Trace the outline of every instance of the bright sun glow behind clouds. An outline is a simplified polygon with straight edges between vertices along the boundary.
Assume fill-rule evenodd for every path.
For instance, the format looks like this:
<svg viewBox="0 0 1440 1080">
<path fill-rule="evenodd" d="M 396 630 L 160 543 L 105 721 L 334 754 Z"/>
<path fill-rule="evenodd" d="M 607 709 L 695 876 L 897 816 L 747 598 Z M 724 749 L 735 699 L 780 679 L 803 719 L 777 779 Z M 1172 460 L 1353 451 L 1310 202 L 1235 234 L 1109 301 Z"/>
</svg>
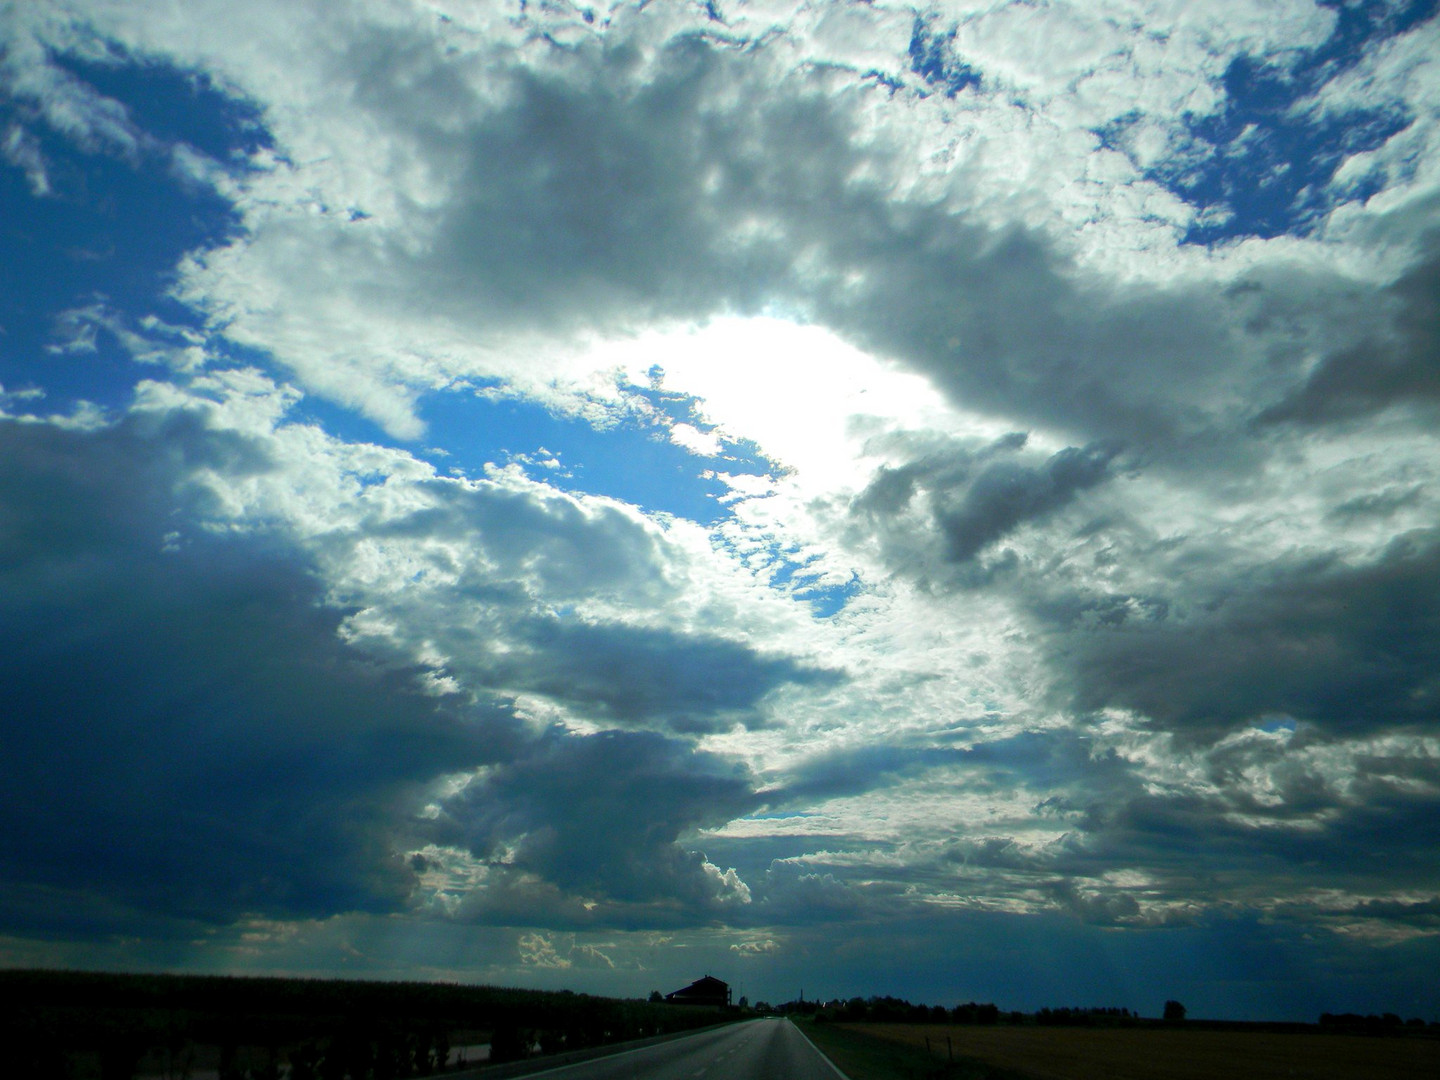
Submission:
<svg viewBox="0 0 1440 1080">
<path fill-rule="evenodd" d="M 928 430 L 995 437 L 1006 428 L 977 416 L 970 428 L 927 379 L 867 354 L 824 327 L 764 316 L 718 318 L 700 326 L 648 331 L 631 338 L 601 342 L 586 357 L 595 370 L 620 369 L 630 382 L 645 383 L 653 369 L 661 369 L 665 389 L 695 396 L 705 418 L 723 439 L 754 441 L 767 456 L 792 473 L 799 491 L 817 494 L 861 486 L 877 462 L 866 459 L 868 437 L 889 430 Z M 676 425 L 685 432 L 675 440 L 698 449 L 688 425 Z"/>
</svg>

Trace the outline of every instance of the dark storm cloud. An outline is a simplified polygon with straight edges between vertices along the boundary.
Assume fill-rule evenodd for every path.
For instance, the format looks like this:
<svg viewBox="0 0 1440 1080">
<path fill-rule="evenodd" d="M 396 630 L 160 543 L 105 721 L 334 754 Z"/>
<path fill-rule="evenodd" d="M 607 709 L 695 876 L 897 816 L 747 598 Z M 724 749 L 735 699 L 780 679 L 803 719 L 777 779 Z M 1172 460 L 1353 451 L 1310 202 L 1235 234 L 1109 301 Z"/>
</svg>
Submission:
<svg viewBox="0 0 1440 1080">
<path fill-rule="evenodd" d="M 1316 893 L 1331 889 L 1364 897 L 1434 889 L 1430 853 L 1437 841 L 1440 764 L 1428 751 L 1405 745 L 1336 743 L 1312 728 L 1282 736 L 1256 733 L 1200 751 L 1186 763 L 1184 775 L 1162 780 L 1146 776 L 1146 767 L 1071 731 L 1037 733 L 976 747 L 969 757 L 974 771 L 956 771 L 956 780 L 971 790 L 1011 790 L 1023 783 L 1047 794 L 1036 808 L 1036 819 L 1066 831 L 1056 840 L 1042 844 L 1018 841 L 1000 824 L 993 835 L 948 844 L 936 863 L 917 858 L 912 872 L 943 882 L 948 864 L 989 869 L 1003 882 L 972 882 L 980 890 L 1028 885 L 1087 922 L 1180 923 L 1232 904 L 1266 909 L 1287 895 L 1313 914 Z M 1118 867 L 1144 868 L 1140 880 L 1127 884 L 1107 877 Z M 1377 907 L 1364 918 L 1386 919 L 1384 907 Z"/>
<path fill-rule="evenodd" d="M 1440 233 L 1431 233 L 1423 239 L 1424 255 L 1392 284 L 1377 293 L 1371 303 L 1391 316 L 1382 332 L 1324 357 L 1307 379 L 1283 400 L 1260 413 L 1261 423 L 1289 422 L 1304 425 L 1318 425 L 1360 418 L 1393 406 L 1410 405 L 1430 416 L 1440 400 Z"/>
<path fill-rule="evenodd" d="M 788 767 L 782 780 L 763 792 L 770 806 L 804 805 L 823 799 L 848 797 L 883 788 L 929 773 L 949 774 L 971 792 L 1008 792 L 1025 783 L 1042 790 L 1084 784 L 1112 795 L 1125 770 L 1113 754 L 1094 752 L 1090 739 L 1072 732 L 1061 734 L 1030 731 L 965 747 L 922 745 L 882 744 L 823 751 Z"/>
<path fill-rule="evenodd" d="M 1432 761 L 1423 770 L 1420 792 L 1386 775 L 1327 775 L 1322 765 L 1288 778 L 1280 768 L 1276 788 L 1262 793 L 1238 784 L 1213 793 L 1145 792 L 1109 806 L 1097 803 L 1084 808 L 1085 841 L 1056 867 L 1071 872 L 1093 859 L 1093 868 L 1139 857 L 1169 880 L 1164 886 L 1176 896 L 1205 896 L 1205 878 L 1225 878 L 1224 894 L 1235 901 L 1297 891 L 1296 886 L 1386 891 L 1433 887 L 1430 853 L 1440 836 L 1433 785 L 1440 771 Z M 1383 863 L 1375 861 L 1376 851 L 1385 851 Z M 1368 766 L 1400 764 L 1373 760 Z"/>
<path fill-rule="evenodd" d="M 1401 509 L 1417 505 L 1424 490 L 1421 485 L 1407 486 L 1391 485 L 1380 490 L 1349 499 L 1334 508 L 1327 516 L 1333 520 L 1342 521 L 1364 518 L 1388 518 Z"/>
<path fill-rule="evenodd" d="M 822 752 L 789 769 L 784 783 L 765 792 L 771 806 L 783 806 L 812 803 L 818 800 L 855 795 L 892 785 L 927 770 L 965 761 L 965 751 L 934 747 L 914 747 L 887 745 L 871 745 Z"/>
<path fill-rule="evenodd" d="M 923 903 L 908 881 L 887 880 L 871 868 L 858 869 L 853 865 L 835 866 L 822 852 L 797 860 L 775 862 L 754 880 L 758 901 L 741 915 L 755 925 L 806 927 L 840 923 L 857 926 L 893 919 Z"/>
<path fill-rule="evenodd" d="M 1010 790 L 1023 782 L 1040 791 L 1084 789 L 1100 797 L 1109 797 L 1134 782 L 1128 764 L 1122 761 L 1113 750 L 1098 746 L 1094 739 L 1078 730 L 1027 731 L 975 745 L 966 753 L 982 783 L 995 790 Z"/>
<path fill-rule="evenodd" d="M 1086 923 L 1126 926 L 1184 926 L 1224 909 L 1281 910 L 1296 920 L 1327 918 L 1422 925 L 1427 910 L 1365 902 L 1365 897 L 1426 895 L 1434 891 L 1430 853 L 1437 841 L 1440 764 L 1430 751 L 1409 743 L 1334 741 L 1312 726 L 1293 732 L 1254 732 L 1192 751 L 1173 771 L 1154 772 L 1149 756 L 1126 757 L 1104 738 L 1075 728 L 1029 732 L 960 749 L 894 746 L 819 755 L 790 769 L 785 782 L 760 792 L 769 807 L 806 804 L 886 789 L 903 779 L 953 787 L 972 798 L 1015 806 L 1018 816 L 990 815 L 984 824 L 955 821 L 961 836 L 941 843 L 931 834 L 881 841 L 843 835 L 814 836 L 807 855 L 785 850 L 798 840 L 781 834 L 747 852 L 732 843 L 716 848 L 740 867 L 757 900 L 747 915 L 793 926 L 836 919 L 891 919 L 934 895 L 958 894 L 981 906 L 1025 896 L 1027 906 L 1058 910 Z M 774 860 L 767 870 L 753 864 L 767 851 Z"/>
<path fill-rule="evenodd" d="M 521 624 L 506 658 L 496 665 L 495 677 L 501 685 L 531 691 L 567 703 L 583 715 L 606 722 L 628 725 L 658 723 L 680 734 L 724 730 L 738 722 L 750 727 L 763 722 L 755 709 L 760 698 L 782 684 L 825 685 L 837 682 L 837 672 L 806 667 L 787 657 L 766 658 L 742 643 L 622 624 L 568 623 L 557 619 L 533 619 Z M 514 648 L 522 645 L 530 650 L 516 662 Z"/>
<path fill-rule="evenodd" d="M 1381 918 L 1408 924 L 1427 931 L 1440 931 L 1440 897 L 1422 901 L 1367 901 L 1342 910 L 1344 914 L 1351 914 L 1362 917 Z"/>
<path fill-rule="evenodd" d="M 718 754 L 697 752 L 690 743 L 647 732 L 604 732 L 581 737 L 552 731 L 520 758 L 482 773 L 446 801 L 431 831 L 436 842 L 466 848 L 496 868 L 498 875 L 530 874 L 572 896 L 585 897 L 604 905 L 594 919 L 624 919 L 628 909 L 640 909 L 639 924 L 662 925 L 705 918 L 728 903 L 742 902 L 734 887 L 705 869 L 703 856 L 677 842 L 688 830 L 721 824 L 756 807 L 753 777 L 742 763 Z M 479 893 L 472 906 L 483 913 L 495 898 Z"/>
<path fill-rule="evenodd" d="M 469 685 L 507 694 L 539 694 L 592 722 L 693 734 L 761 724 L 761 699 L 783 685 L 832 686 L 843 674 L 787 656 L 769 655 L 746 643 L 712 633 L 690 632 L 576 614 L 576 606 L 608 600 L 628 611 L 645 604 L 662 606 L 677 597 L 661 532 L 633 511 L 601 500 L 580 501 L 552 489 L 434 483 L 420 484 L 431 503 L 424 509 L 327 541 L 332 559 L 344 565 L 358 557 L 354 548 L 380 538 L 421 542 L 429 565 L 420 578 L 435 570 L 448 582 L 434 589 L 407 590 L 387 601 L 387 610 L 405 614 L 389 637 L 415 649 L 423 639 L 450 654 L 449 667 Z"/>
<path fill-rule="evenodd" d="M 5 753 L 0 759 L 0 863 L 9 886 L 96 891 L 114 908 L 222 921 L 243 912 L 295 915 L 398 908 L 406 902 L 412 875 L 392 854 L 394 836 L 417 786 L 443 771 L 488 760 L 506 743 L 504 717 L 453 713 L 412 689 L 412 671 L 376 664 L 337 639 L 340 614 L 319 604 L 321 589 L 301 556 L 281 542 L 217 538 L 190 525 L 197 508 L 183 486 L 187 470 L 201 466 L 237 473 L 267 469 L 264 449 L 242 437 L 206 431 L 190 416 L 132 419 L 108 430 L 84 433 L 37 424 L 0 423 L 0 665 Z"/>
<path fill-rule="evenodd" d="M 870 233 L 871 242 L 837 244 L 836 256 L 863 274 L 864 283 L 840 305 L 825 304 L 825 317 L 874 352 L 903 359 L 926 374 L 960 406 L 1081 436 L 1144 444 L 1173 442 L 1194 434 L 1207 419 L 1218 386 L 1203 359 L 1229 349 L 1229 322 L 1221 298 L 1178 290 L 1090 285 L 1043 236 L 1016 228 L 999 234 L 949 217 L 916 211 L 904 227 Z"/>
<path fill-rule="evenodd" d="M 1107 443 L 1065 448 L 1042 461 L 1025 453 L 1027 435 L 1013 433 L 982 447 L 950 446 L 929 449 L 905 464 L 882 467 L 851 505 L 851 528 L 877 535 L 890 565 L 931 582 L 942 580 L 974 586 L 987 584 L 1014 562 L 1014 554 L 1002 553 L 987 566 L 978 565 L 981 553 L 1025 525 L 1042 523 L 1074 502 L 1081 493 L 1112 478 L 1119 447 Z M 916 505 L 930 528 L 917 530 L 913 521 Z"/>
<path fill-rule="evenodd" d="M 1202 918 L 1205 911 L 1237 906 L 1257 910 L 1281 909 L 1303 921 L 1330 910 L 1378 922 L 1409 922 L 1415 912 L 1387 901 L 1369 906 L 1346 897 L 1434 894 L 1432 849 L 1437 841 L 1434 762 L 1417 771 L 1425 774 L 1418 788 L 1386 775 L 1387 766 L 1404 765 L 1402 756 L 1361 762 L 1358 777 L 1342 767 L 1330 773 L 1322 760 L 1290 770 L 1271 762 L 1276 785 L 1260 792 L 1244 782 L 1213 790 L 1121 792 L 1107 802 L 1071 803 L 1065 809 L 1079 811 L 1075 835 L 1032 860 L 1030 874 L 1068 885 L 1069 894 L 1100 905 L 1084 917 L 1093 919 L 1120 913 L 1119 898 L 1127 896 L 1158 908 L 1129 922 L 1177 923 Z M 1145 867 L 1143 884 L 1128 887 L 1104 877 L 1115 866 Z M 1271 753 L 1300 755 L 1303 746 L 1291 746 Z"/>
<path fill-rule="evenodd" d="M 396 852 L 430 840 L 462 844 L 488 860 L 515 849 L 466 908 L 472 917 L 534 921 L 538 903 L 559 920 L 684 924 L 747 900 L 745 885 L 678 841 L 689 830 L 723 823 L 756 807 L 753 777 L 738 761 L 697 751 L 691 741 L 651 733 L 527 734 L 504 707 L 420 694 L 417 667 L 345 644 L 337 633 L 344 613 L 328 606 L 309 559 L 279 535 L 224 536 L 195 524 L 214 509 L 192 472 L 205 469 L 237 479 L 277 469 L 266 443 L 206 428 L 199 413 L 140 414 L 104 430 L 77 433 L 42 424 L 0 423 L 0 634 L 6 754 L 0 764 L 0 846 L 6 926 L 37 928 L 49 892 L 69 892 L 71 933 L 183 920 L 226 921 L 245 914 L 291 917 L 406 909 L 425 861 L 403 861 Z M 612 723 L 656 723 L 687 732 L 750 718 L 758 698 L 783 682 L 829 681 L 833 676 L 723 640 L 615 625 L 576 625 L 524 616 L 527 599 L 502 588 L 488 599 L 509 608 L 478 630 L 509 633 L 514 655 L 485 667 L 496 684 L 542 694 Z M 560 527 L 515 559 L 554 585 L 570 587 L 563 498 L 547 511 Z M 415 816 L 437 778 L 482 767 L 433 824 Z M 479 534 L 503 552 L 519 542 L 528 510 L 493 492 L 509 523 L 484 520 Z M 601 513 L 590 520 L 593 540 L 632 523 Z M 602 544 L 578 545 L 601 555 L 593 571 L 600 583 L 626 559 L 607 570 Z M 605 902 L 599 915 L 580 907 L 577 894 Z M 459 590 L 468 604 L 483 596 L 476 587 Z M 547 568 L 545 550 L 565 553 Z"/>
<path fill-rule="evenodd" d="M 894 449 L 898 455 L 908 459 L 902 465 L 881 467 L 866 488 L 853 502 L 853 511 L 884 519 L 902 513 L 910 507 L 917 494 L 934 490 L 942 492 L 963 491 L 977 471 L 995 459 L 1023 451 L 1028 442 L 1028 434 L 1014 431 L 986 445 L 976 446 L 953 445 L 942 441 L 905 436 L 893 437 L 886 441 L 885 449 Z"/>
<path fill-rule="evenodd" d="M 517 66 L 486 72 L 500 106 L 483 113 L 465 79 L 435 51 L 436 41 L 386 33 L 357 44 L 341 66 L 340 78 L 357 80 L 357 100 L 414 145 L 416 154 L 451 177 L 457 195 L 430 224 L 435 240 L 419 263 L 397 250 L 432 302 L 489 324 L 558 327 L 628 321 L 639 314 L 702 314 L 730 304 L 754 308 L 794 258 L 782 238 L 736 247 L 721 257 L 733 212 L 743 207 L 778 223 L 777 205 L 824 197 L 804 190 L 806 148 L 822 150 L 809 179 L 833 189 L 822 162 L 845 144 L 835 116 L 817 99 L 765 98 L 742 86 L 734 56 L 699 36 L 667 42 L 644 82 L 633 79 L 643 57 L 631 44 L 588 45 L 544 72 Z M 744 93 L 755 112 L 713 107 L 717 94 Z M 774 143 L 789 138 L 791 167 L 779 165 L 769 153 Z M 400 72 L 426 88 L 421 94 L 392 92 Z M 455 138 L 454 117 L 468 118 L 463 137 Z"/>
<path fill-rule="evenodd" d="M 615 504 L 596 501 L 584 504 L 557 491 L 532 487 L 522 490 L 486 483 L 465 487 L 439 480 L 417 485 L 430 497 L 426 508 L 393 519 L 366 523 L 365 537 L 450 541 L 462 546 L 472 563 L 485 563 L 483 579 L 477 571 L 461 587 L 496 589 L 498 583 L 530 579 L 534 588 L 553 600 L 571 600 L 599 595 L 651 600 L 664 596 L 670 587 L 664 579 L 660 535 L 636 514 Z M 464 573 L 472 569 L 455 557 L 441 568 Z"/>
<path fill-rule="evenodd" d="M 1103 481 L 1118 449 L 1104 446 L 1092 446 L 1084 448 L 1069 447 L 1055 454 L 1040 468 L 1029 468 L 1011 463 L 991 465 L 978 475 L 957 505 L 939 511 L 937 517 L 947 542 L 947 558 L 959 562 L 973 558 L 980 550 L 1026 521 L 1038 519 L 1072 501 L 1078 493 Z"/>
<path fill-rule="evenodd" d="M 1440 697 L 1440 537 L 1427 531 L 1399 537 L 1373 562 L 1353 564 L 1332 558 L 1274 566 L 1246 577 L 1212 580 L 1208 593 L 1192 598 L 1183 613 L 1172 606 L 1148 604 L 1149 617 L 1090 620 L 1078 615 L 1049 637 L 1052 660 L 1077 709 L 1130 708 L 1167 730 L 1194 736 L 1212 736 L 1275 713 L 1310 721 L 1333 733 L 1360 733 L 1399 728 L 1415 730 L 1436 720 Z M 1104 597 L 1094 603 L 1114 611 Z"/>
</svg>

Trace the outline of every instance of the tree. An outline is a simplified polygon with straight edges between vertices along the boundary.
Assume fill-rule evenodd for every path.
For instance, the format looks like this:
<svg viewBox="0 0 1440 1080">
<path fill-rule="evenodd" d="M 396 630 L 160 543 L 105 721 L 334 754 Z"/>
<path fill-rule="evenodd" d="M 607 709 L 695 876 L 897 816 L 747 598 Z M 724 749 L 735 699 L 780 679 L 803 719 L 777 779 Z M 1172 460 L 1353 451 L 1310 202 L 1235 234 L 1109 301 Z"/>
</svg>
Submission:
<svg viewBox="0 0 1440 1080">
<path fill-rule="evenodd" d="M 648 1001 L 651 1003 L 661 1003 L 664 999 L 660 991 L 653 989 L 649 996 Z"/>
<path fill-rule="evenodd" d="M 1163 1019 L 1167 1021 L 1183 1021 L 1186 1016 L 1186 1009 L 1184 1005 L 1176 1000 L 1172 999 L 1166 1001 L 1164 1005 L 1163 1015 Z"/>
<path fill-rule="evenodd" d="M 320 1047 L 312 1040 L 308 1040 L 298 1046 L 291 1048 L 288 1054 L 290 1065 L 289 1080 L 319 1080 L 321 1053 Z"/>
<path fill-rule="evenodd" d="M 147 1048 L 147 1042 L 137 1033 L 121 1031 L 109 1035 L 100 1050 L 100 1080 L 132 1080 Z"/>
<path fill-rule="evenodd" d="M 435 1031 L 432 1038 L 433 1054 L 433 1064 L 432 1071 L 443 1071 L 448 1068 L 451 1046 L 448 1032 L 441 1028 Z"/>
<path fill-rule="evenodd" d="M 490 1060 L 495 1063 L 500 1063 L 521 1060 L 529 1055 L 530 1042 L 526 1035 L 516 1025 L 509 1023 L 502 1023 L 495 1027 L 491 1039 Z"/>
</svg>

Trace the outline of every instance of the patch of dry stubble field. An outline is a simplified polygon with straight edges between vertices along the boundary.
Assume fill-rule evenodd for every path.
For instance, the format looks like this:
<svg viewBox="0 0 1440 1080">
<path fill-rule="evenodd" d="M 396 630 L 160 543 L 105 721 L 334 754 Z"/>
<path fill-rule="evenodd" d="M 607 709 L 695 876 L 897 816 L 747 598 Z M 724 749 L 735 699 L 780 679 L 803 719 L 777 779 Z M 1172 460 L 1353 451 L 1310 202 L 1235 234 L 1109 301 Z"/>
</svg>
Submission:
<svg viewBox="0 0 1440 1080">
<path fill-rule="evenodd" d="M 892 1024 L 847 1024 L 840 1027 L 922 1049 L 928 1036 L 932 1055 L 945 1060 L 948 1035 L 956 1057 L 975 1059 L 1032 1076 L 1037 1080 L 1214 1080 L 1217 1076 L 1253 1080 L 1433 1080 L 1440 1075 L 1440 1041 L 1434 1038 L 1141 1028 L 990 1027 Z"/>
</svg>

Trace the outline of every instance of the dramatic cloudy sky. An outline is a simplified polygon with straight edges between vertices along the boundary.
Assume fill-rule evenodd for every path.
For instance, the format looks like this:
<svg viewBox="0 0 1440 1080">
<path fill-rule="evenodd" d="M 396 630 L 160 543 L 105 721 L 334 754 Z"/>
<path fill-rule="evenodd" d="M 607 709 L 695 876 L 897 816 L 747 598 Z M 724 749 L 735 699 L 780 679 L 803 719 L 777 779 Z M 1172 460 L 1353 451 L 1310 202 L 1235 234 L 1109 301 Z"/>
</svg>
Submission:
<svg viewBox="0 0 1440 1080">
<path fill-rule="evenodd" d="M 1440 957 L 1440 31 L 1433 0 L 1034 0 L 683 2 L 49 0 L 0 8 L 0 964 L 446 978 L 640 995 L 713 972 L 752 998 L 893 993 L 924 1001 L 1124 1005 L 1152 1014 L 1172 995 L 1201 1015 L 1313 1018 L 1320 1010 L 1390 1010 L 1437 1020 L 1433 974 Z"/>
</svg>

